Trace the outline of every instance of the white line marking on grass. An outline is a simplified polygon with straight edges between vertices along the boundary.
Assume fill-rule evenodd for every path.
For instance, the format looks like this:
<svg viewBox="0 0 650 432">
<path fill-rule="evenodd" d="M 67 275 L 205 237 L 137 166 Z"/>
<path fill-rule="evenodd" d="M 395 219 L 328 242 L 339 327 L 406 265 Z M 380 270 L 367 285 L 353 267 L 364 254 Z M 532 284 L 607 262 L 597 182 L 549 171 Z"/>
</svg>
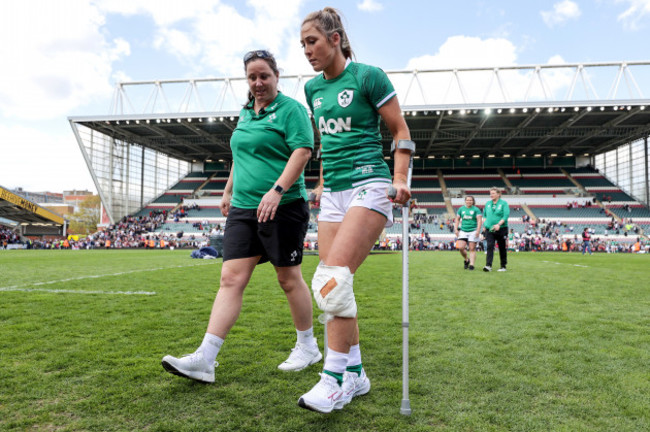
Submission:
<svg viewBox="0 0 650 432">
<path fill-rule="evenodd" d="M 546 261 L 542 261 L 542 262 L 559 265 L 569 265 L 577 267 L 588 268 L 589 268 L 589 266 L 577 264 L 572 264 L 556 262 Z"/>
<path fill-rule="evenodd" d="M 102 275 L 89 275 L 52 281 L 41 282 L 37 282 L 20 286 L 19 285 L 4 287 L 0 287 L 0 292 L 40 292 L 59 293 L 82 294 L 97 294 L 120 295 L 155 295 L 157 292 L 137 291 L 111 291 L 89 290 L 75 290 L 57 289 L 35 288 L 27 288 L 25 287 L 48 285 L 86 279 L 95 279 L 105 277 L 121 276 L 134 273 L 143 272 L 147 272 L 163 270 L 199 266 L 214 264 L 212 263 L 201 263 L 188 265 L 184 265 L 135 270 Z"/>
<path fill-rule="evenodd" d="M 120 295 L 156 295 L 156 292 L 136 291 L 96 291 L 76 290 L 54 289 L 32 288 L 5 287 L 7 288 L 0 288 L 0 291 L 36 292 L 59 293 L 82 294 L 97 294 Z"/>
</svg>

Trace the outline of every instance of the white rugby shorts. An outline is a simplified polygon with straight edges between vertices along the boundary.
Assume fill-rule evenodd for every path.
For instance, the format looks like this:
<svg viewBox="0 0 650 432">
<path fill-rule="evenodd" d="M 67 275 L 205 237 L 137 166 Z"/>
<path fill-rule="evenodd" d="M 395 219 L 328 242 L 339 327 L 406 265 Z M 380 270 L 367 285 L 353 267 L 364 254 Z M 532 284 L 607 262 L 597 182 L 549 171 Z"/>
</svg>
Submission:
<svg viewBox="0 0 650 432">
<path fill-rule="evenodd" d="M 387 191 L 391 184 L 386 182 L 372 182 L 354 188 L 336 192 L 323 192 L 321 196 L 319 221 L 328 222 L 342 222 L 345 215 L 348 210 L 353 207 L 364 207 L 384 215 L 387 219 L 385 227 L 387 228 L 393 226 L 393 203 L 387 198 Z"/>
<path fill-rule="evenodd" d="M 463 240 L 467 242 L 472 242 L 476 243 L 479 242 L 479 235 L 477 235 L 475 230 L 468 232 L 460 230 L 458 234 L 458 240 Z"/>
</svg>

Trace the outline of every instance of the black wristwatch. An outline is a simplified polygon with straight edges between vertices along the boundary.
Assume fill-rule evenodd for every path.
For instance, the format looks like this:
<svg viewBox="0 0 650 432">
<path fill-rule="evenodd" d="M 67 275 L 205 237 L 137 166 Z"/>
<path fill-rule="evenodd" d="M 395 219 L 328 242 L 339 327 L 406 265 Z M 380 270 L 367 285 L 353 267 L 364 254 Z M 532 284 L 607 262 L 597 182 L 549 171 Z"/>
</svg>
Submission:
<svg viewBox="0 0 650 432">
<path fill-rule="evenodd" d="M 281 195 L 283 195 L 285 193 L 285 189 L 280 185 L 279 184 L 275 184 L 273 188 L 273 190 Z"/>
</svg>

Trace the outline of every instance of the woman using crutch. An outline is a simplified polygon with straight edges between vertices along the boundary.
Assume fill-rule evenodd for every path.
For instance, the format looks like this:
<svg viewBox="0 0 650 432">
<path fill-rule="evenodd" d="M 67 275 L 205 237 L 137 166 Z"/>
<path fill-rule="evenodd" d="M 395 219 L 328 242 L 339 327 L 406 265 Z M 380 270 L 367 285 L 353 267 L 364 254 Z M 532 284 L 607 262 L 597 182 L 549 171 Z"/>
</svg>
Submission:
<svg viewBox="0 0 650 432">
<path fill-rule="evenodd" d="M 395 151 L 394 178 L 384 160 L 379 124 L 380 119 L 384 121 L 395 141 L 410 141 L 410 132 L 401 112 L 394 88 L 382 69 L 352 61 L 352 52 L 348 38 L 337 11 L 329 7 L 309 14 L 304 20 L 301 29 L 301 42 L 306 57 L 315 70 L 322 73 L 305 84 L 305 94 L 321 136 L 321 179 L 314 191 L 321 208 L 318 225 L 318 235 L 320 263 L 312 280 L 312 289 L 318 305 L 331 319 L 327 322 L 328 349 L 320 381 L 298 400 L 301 407 L 324 413 L 343 408 L 353 397 L 367 393 L 371 387 L 361 361 L 356 303 L 353 290 L 354 274 L 365 259 L 383 229 L 392 225 L 392 203 L 386 194 L 391 184 L 395 191 L 394 202 L 402 204 L 411 199 L 407 179 L 411 151 L 399 148 Z"/>
</svg>

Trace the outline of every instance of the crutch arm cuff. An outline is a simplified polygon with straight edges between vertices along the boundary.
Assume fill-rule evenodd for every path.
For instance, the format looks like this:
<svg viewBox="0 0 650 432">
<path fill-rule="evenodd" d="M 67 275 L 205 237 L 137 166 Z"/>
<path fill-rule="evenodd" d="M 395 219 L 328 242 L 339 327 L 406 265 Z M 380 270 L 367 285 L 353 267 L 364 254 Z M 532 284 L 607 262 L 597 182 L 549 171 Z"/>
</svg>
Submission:
<svg viewBox="0 0 650 432">
<path fill-rule="evenodd" d="M 412 153 L 415 153 L 416 145 L 414 141 L 410 140 L 409 140 L 399 139 L 396 144 L 394 140 L 392 141 L 391 146 L 391 154 L 393 154 L 396 149 L 403 149 L 408 150 Z"/>
</svg>

